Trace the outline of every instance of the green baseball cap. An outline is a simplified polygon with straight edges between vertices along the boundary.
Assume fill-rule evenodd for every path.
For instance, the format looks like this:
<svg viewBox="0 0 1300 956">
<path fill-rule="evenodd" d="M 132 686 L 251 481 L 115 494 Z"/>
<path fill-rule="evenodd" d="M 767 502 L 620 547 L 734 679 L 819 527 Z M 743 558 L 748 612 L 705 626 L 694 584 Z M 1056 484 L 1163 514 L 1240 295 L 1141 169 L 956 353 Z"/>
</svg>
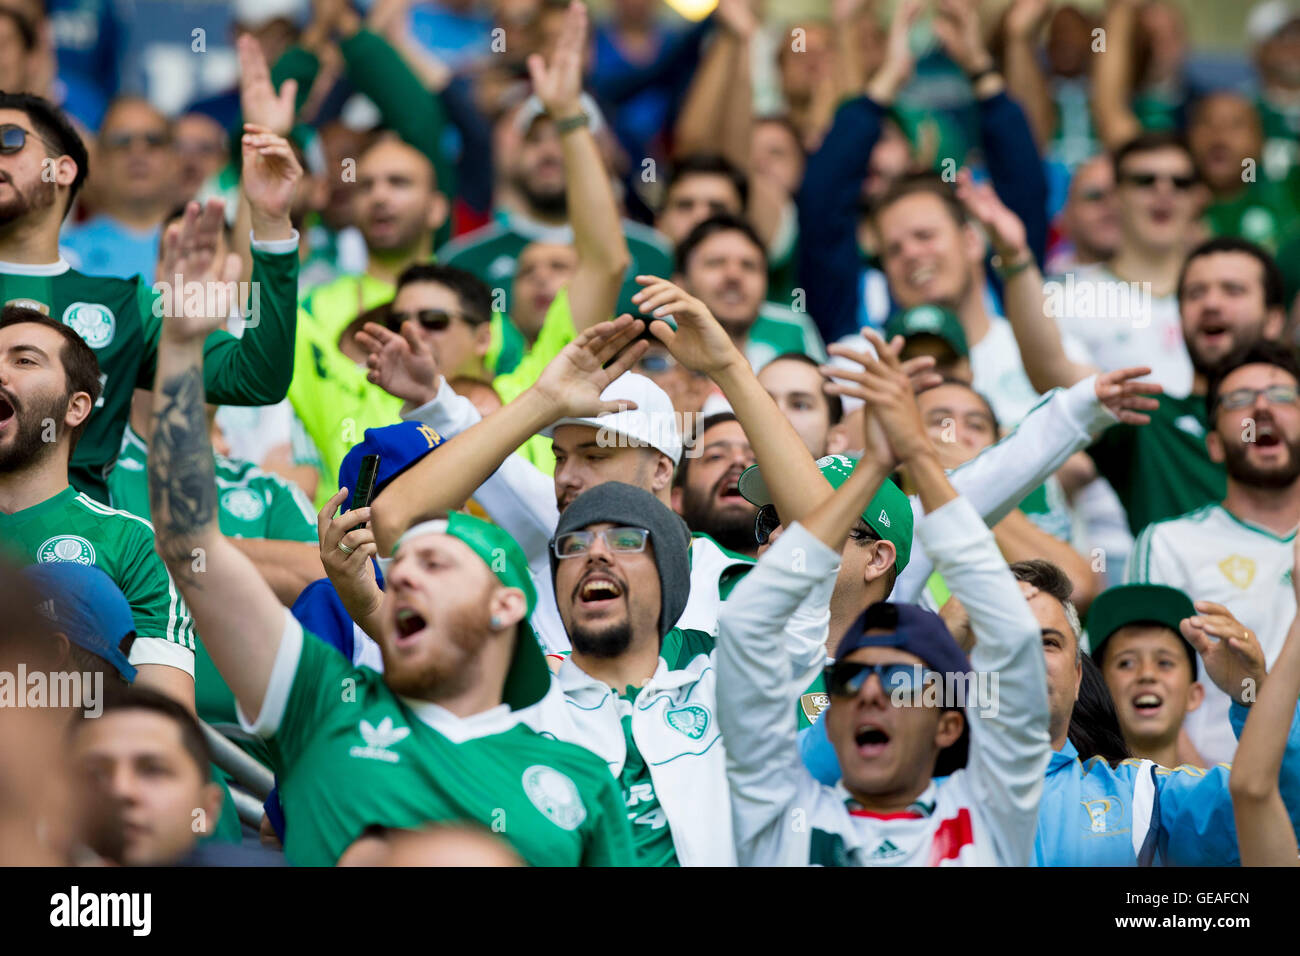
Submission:
<svg viewBox="0 0 1300 956">
<path fill-rule="evenodd" d="M 914 518 L 909 499 L 890 479 L 886 479 L 861 515 L 862 519 L 883 539 L 894 544 L 896 551 L 895 571 L 900 574 L 909 562 L 912 545 Z M 772 503 L 772 497 L 756 464 L 748 468 L 741 476 L 738 483 L 739 492 L 750 502 L 761 507 Z M 823 476 L 833 488 L 840 488 L 856 466 L 857 459 L 837 454 L 823 457 L 816 462 Z"/>
<path fill-rule="evenodd" d="M 896 335 L 901 335 L 906 339 L 921 335 L 929 335 L 941 339 L 960 357 L 969 357 L 969 346 L 963 329 L 956 315 L 948 309 L 933 305 L 922 305 L 896 313 L 887 320 L 884 329 L 886 339 L 891 339 Z"/>
<path fill-rule="evenodd" d="M 540 702 L 550 688 L 551 676 L 540 643 L 528 619 L 536 605 L 537 595 L 531 577 L 527 560 L 519 544 L 504 530 L 486 521 L 455 511 L 448 518 L 421 522 L 408 529 L 397 542 L 394 553 L 409 539 L 428 534 L 447 534 L 464 542 L 488 567 L 503 586 L 520 589 L 526 598 L 526 616 L 519 622 L 517 639 L 503 690 L 503 701 L 516 711 Z"/>
<path fill-rule="evenodd" d="M 1108 588 L 1095 598 L 1088 610 L 1088 628 L 1091 658 L 1100 665 L 1105 644 L 1117 631 L 1128 625 L 1141 624 L 1168 627 L 1181 640 L 1188 654 L 1194 678 L 1198 672 L 1196 650 L 1182 637 L 1180 626 L 1182 620 L 1197 614 L 1191 599 L 1182 591 L 1165 585 L 1153 584 L 1127 584 Z"/>
</svg>

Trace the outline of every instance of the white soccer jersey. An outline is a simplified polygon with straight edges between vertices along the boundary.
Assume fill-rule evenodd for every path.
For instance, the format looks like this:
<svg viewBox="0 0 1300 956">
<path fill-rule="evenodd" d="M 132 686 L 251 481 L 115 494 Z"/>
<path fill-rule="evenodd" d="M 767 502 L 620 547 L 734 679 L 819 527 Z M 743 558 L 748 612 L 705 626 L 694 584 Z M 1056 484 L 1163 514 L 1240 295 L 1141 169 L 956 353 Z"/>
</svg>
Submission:
<svg viewBox="0 0 1300 956">
<path fill-rule="evenodd" d="M 1174 519 L 1153 522 L 1138 537 L 1128 568 L 1129 581 L 1165 584 L 1180 589 L 1192 599 L 1220 603 L 1258 637 L 1270 668 L 1280 651 L 1297 610 L 1292 586 L 1294 530 L 1284 538 L 1238 519 L 1219 504 L 1211 504 Z M 1202 662 L 1200 679 L 1205 689 L 1205 702 L 1185 718 L 1185 729 L 1202 756 L 1212 763 L 1231 762 L 1237 742 L 1228 720 L 1229 697 L 1207 678 Z"/>
<path fill-rule="evenodd" d="M 869 814 L 846 803 L 847 791 L 818 784 L 800 758 L 789 672 L 772 664 L 782 657 L 780 628 L 839 557 L 796 522 L 783 534 L 733 592 L 730 608 L 720 621 L 716 684 L 717 716 L 727 747 L 726 762 L 737 856 L 740 865 L 971 866 L 1030 864 L 1045 773 L 1050 755 L 1045 665 L 1039 628 L 981 516 L 969 500 L 960 497 L 927 514 L 916 524 L 916 538 L 967 610 L 977 639 L 969 660 L 976 674 L 996 674 L 996 708 L 968 705 L 969 754 L 966 766 L 927 788 L 904 814 Z"/>
<path fill-rule="evenodd" d="M 1000 316 L 989 315 L 990 327 L 980 341 L 969 346 L 974 390 L 989 400 L 1001 425 L 1007 429 L 1018 424 L 1042 398 L 1029 381 L 1012 328 L 1008 320 Z M 1088 361 L 1088 353 L 1084 346 L 1069 336 L 1064 336 L 1063 346 L 1068 357 L 1081 363 Z"/>
<path fill-rule="evenodd" d="M 1136 366 L 1152 367 L 1151 379 L 1163 385 L 1166 393 L 1176 397 L 1185 397 L 1191 390 L 1193 371 L 1182 334 L 1176 295 L 1155 296 L 1141 283 L 1129 283 L 1119 279 L 1102 264 L 1078 266 L 1073 272 L 1051 278 L 1045 284 L 1045 308 L 1048 314 L 1056 317 L 1062 333 L 1080 342 L 1088 353 L 1088 361 L 1104 371 Z"/>
</svg>

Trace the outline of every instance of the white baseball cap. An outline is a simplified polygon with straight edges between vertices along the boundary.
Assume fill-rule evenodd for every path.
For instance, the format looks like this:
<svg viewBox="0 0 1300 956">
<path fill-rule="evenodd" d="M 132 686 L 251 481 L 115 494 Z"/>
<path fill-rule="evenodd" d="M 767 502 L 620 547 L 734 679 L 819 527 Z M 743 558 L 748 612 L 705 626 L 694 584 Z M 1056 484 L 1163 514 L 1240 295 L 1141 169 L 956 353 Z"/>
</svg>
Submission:
<svg viewBox="0 0 1300 956">
<path fill-rule="evenodd" d="M 285 19 L 297 24 L 304 23 L 310 11 L 310 0 L 236 0 L 233 4 L 233 19 L 236 24 L 252 29 L 257 29 L 277 19 Z"/>
<path fill-rule="evenodd" d="M 1270 0 L 1253 8 L 1246 21 L 1245 30 L 1247 37 L 1255 44 L 1260 44 L 1270 39 L 1283 28 L 1300 17 L 1300 10 L 1291 0 Z"/>
<path fill-rule="evenodd" d="M 564 425 L 580 425 L 598 429 L 598 442 L 618 448 L 626 444 L 618 438 L 631 439 L 632 445 L 648 445 L 668 456 L 676 466 L 680 462 L 683 446 L 678 416 L 667 393 L 647 377 L 627 371 L 608 385 L 600 396 L 602 401 L 632 401 L 638 407 L 590 418 L 562 418 L 539 433 L 553 438 L 555 429 Z"/>
</svg>

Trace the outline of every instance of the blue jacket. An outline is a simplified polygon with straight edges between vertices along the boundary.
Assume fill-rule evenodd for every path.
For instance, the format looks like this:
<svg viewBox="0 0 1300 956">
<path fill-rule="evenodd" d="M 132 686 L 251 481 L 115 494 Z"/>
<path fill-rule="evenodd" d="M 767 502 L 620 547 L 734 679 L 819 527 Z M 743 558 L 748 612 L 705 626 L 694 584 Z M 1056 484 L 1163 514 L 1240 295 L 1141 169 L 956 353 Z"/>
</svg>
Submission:
<svg viewBox="0 0 1300 956">
<path fill-rule="evenodd" d="M 796 200 L 799 225 L 798 266 L 799 285 L 807 292 L 805 305 L 827 344 L 858 331 L 863 263 L 857 240 L 859 198 L 871 151 L 878 141 L 889 110 L 863 95 L 841 105 L 820 148 L 810 156 Z M 999 197 L 1024 222 L 1029 245 L 1041 267 L 1047 244 L 1047 179 L 1026 116 L 1018 104 L 1002 92 L 976 103 L 981 147 L 989 178 Z"/>
<path fill-rule="evenodd" d="M 1239 854 L 1229 788 L 1229 766 L 1222 764 L 1208 770 L 1184 765 L 1175 769 L 1160 767 L 1148 760 L 1127 759 L 1112 768 L 1099 756 L 1082 763 L 1072 743 L 1051 755 L 1040 805 L 1033 863 L 1039 866 L 1239 865 Z M 834 784 L 839 778 L 838 761 L 826 735 L 824 719 L 801 732 L 800 747 L 806 767 L 821 783 Z M 1295 827 L 1300 821 L 1300 722 L 1293 718 L 1280 776 L 1280 790 Z M 1229 711 L 1233 729 L 1239 736 L 1249 710 L 1236 702 Z"/>
</svg>

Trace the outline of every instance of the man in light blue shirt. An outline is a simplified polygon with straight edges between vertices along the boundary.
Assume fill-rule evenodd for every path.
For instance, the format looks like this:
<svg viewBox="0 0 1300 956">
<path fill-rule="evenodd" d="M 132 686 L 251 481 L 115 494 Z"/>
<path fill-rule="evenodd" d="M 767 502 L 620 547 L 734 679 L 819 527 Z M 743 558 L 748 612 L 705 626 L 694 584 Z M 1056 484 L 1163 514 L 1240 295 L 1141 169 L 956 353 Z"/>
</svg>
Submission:
<svg viewBox="0 0 1300 956">
<path fill-rule="evenodd" d="M 1119 754 L 1081 754 L 1071 739 L 1071 725 L 1083 669 L 1080 621 L 1069 599 L 1072 584 L 1060 569 L 1043 560 L 1011 565 L 1041 629 L 1048 676 L 1051 747 L 1032 861 L 1039 866 L 1238 865 L 1239 859 L 1227 764 L 1208 770 L 1185 765 L 1171 770 L 1149 760 L 1115 759 Z M 1249 711 L 1242 701 L 1243 689 L 1257 687 L 1264 677 L 1263 655 L 1255 638 L 1230 631 L 1234 621 L 1226 620 L 1215 623 L 1215 652 L 1204 658 L 1208 677 L 1234 697 L 1229 714 L 1235 732 L 1239 734 Z M 823 783 L 837 780 L 840 773 L 821 720 L 801 734 L 800 749 L 809 771 Z M 1280 788 L 1294 827 L 1300 819 L 1300 724 L 1293 720 L 1281 769 Z M 1194 626 L 1208 629 L 1208 619 L 1198 615 Z M 1226 637 L 1233 637 L 1242 649 L 1231 648 Z"/>
<path fill-rule="evenodd" d="M 122 97 L 109 106 L 99 133 L 95 173 L 98 214 L 83 225 L 66 227 L 60 241 L 61 250 L 73 267 L 88 274 L 127 277 L 140 274 L 150 283 L 153 279 L 162 222 L 177 201 L 175 176 L 178 166 L 170 124 L 165 117 L 144 100 Z"/>
</svg>

